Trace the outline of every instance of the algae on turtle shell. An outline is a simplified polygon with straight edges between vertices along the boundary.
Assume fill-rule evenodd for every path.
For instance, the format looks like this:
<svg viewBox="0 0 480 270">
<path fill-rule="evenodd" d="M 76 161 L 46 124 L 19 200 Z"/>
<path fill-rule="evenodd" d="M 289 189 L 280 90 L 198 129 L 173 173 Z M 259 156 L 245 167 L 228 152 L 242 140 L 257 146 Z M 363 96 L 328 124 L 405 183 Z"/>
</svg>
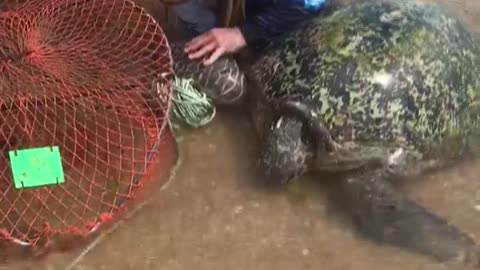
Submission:
<svg viewBox="0 0 480 270">
<path fill-rule="evenodd" d="M 358 144 L 376 142 L 381 147 L 388 145 L 404 145 L 417 150 L 424 155 L 449 137 L 466 136 L 472 127 L 477 128 L 479 114 L 472 114 L 477 98 L 475 93 L 479 88 L 477 71 L 479 51 L 478 46 L 460 22 L 435 6 L 419 4 L 413 1 L 373 1 L 360 4 L 345 6 L 324 17 L 318 17 L 285 36 L 283 42 L 274 42 L 251 68 L 256 76 L 265 84 L 265 95 L 270 101 L 289 100 L 308 100 L 311 110 L 321 116 L 324 123 L 338 142 L 354 141 Z M 345 138 L 345 131 L 348 127 L 351 138 Z M 271 74 L 271 65 L 275 65 L 275 74 Z"/>
</svg>

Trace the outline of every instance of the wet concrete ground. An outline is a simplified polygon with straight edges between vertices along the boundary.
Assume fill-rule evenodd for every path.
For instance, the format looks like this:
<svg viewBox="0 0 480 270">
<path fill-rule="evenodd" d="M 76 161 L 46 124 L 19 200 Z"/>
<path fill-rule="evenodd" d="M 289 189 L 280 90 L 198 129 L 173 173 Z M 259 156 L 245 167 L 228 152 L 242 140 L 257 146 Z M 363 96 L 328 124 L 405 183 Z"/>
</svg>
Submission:
<svg viewBox="0 0 480 270">
<path fill-rule="evenodd" d="M 255 139 L 248 121 L 239 113 L 228 112 L 219 114 L 216 120 L 206 128 L 197 130 L 186 136 L 181 143 L 181 164 L 173 180 L 162 189 L 158 189 L 141 209 L 124 221 L 112 232 L 104 234 L 87 250 L 77 250 L 63 254 L 54 254 L 44 259 L 33 261 L 27 259 L 0 264 L 0 270 L 59 270 L 63 269 L 78 270 L 151 270 L 193 270 L 240 269 L 276 270 L 280 269 L 373 270 L 422 270 L 463 269 L 438 264 L 426 258 L 404 252 L 395 248 L 378 246 L 355 237 L 340 213 L 333 211 L 331 196 L 334 179 L 318 178 L 306 178 L 295 184 L 286 192 L 269 192 L 256 184 L 260 179 L 255 168 Z M 404 190 L 412 197 L 447 219 L 480 241 L 480 182 L 478 177 L 480 170 L 478 164 L 468 164 L 421 179 L 408 185 Z M 148 2 L 150 9 L 158 7 Z"/>
<path fill-rule="evenodd" d="M 254 163 L 255 146 L 248 122 L 237 115 L 220 115 L 209 127 L 197 131 L 185 137 L 181 149 L 182 164 L 173 180 L 164 189 L 156 191 L 148 203 L 115 230 L 104 237 L 85 254 L 81 255 L 79 251 L 63 254 L 57 254 L 40 261 L 15 262 L 0 268 L 9 270 L 44 269 L 109 270 L 166 269 L 170 270 L 185 269 L 211 270 L 216 269 L 322 269 L 341 270 L 420 269 L 427 270 L 456 269 L 433 263 L 428 259 L 404 252 L 394 248 L 377 246 L 357 238 L 338 214 L 329 211 L 331 202 L 328 198 L 332 179 L 305 179 L 290 188 L 289 192 L 269 192 L 254 183 L 259 180 Z M 473 165 L 466 165 L 459 169 L 429 177 L 409 186 L 407 192 L 463 229 L 480 237 L 480 212 L 476 209 L 480 203 L 480 183 Z M 320 180 L 326 184 L 317 185 Z"/>
</svg>

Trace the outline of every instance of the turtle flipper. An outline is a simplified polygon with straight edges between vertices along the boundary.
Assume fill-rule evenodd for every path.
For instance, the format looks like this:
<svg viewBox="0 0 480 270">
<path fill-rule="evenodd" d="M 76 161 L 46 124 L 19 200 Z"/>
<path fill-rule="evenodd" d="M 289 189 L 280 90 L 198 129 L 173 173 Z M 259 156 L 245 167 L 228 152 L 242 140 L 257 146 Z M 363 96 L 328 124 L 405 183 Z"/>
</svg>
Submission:
<svg viewBox="0 0 480 270">
<path fill-rule="evenodd" d="M 353 176 L 343 179 L 341 183 L 342 193 L 346 198 L 346 206 L 351 213 L 355 224 L 361 235 L 376 242 L 395 246 L 435 258 L 441 261 L 451 261 L 478 264 L 479 260 L 478 248 L 472 239 L 444 220 L 396 191 L 387 179 L 387 175 L 384 170 L 379 169 L 371 173 L 359 173 Z"/>
<path fill-rule="evenodd" d="M 204 66 L 201 62 L 190 60 L 183 51 L 184 43 L 170 43 L 173 61 L 173 66 L 176 76 L 189 79 L 192 79 L 194 87 L 211 98 L 216 105 L 227 106 L 233 106 L 242 103 L 246 94 L 245 83 L 245 76 L 243 72 L 237 64 L 235 59 L 227 56 L 221 58 L 213 64 L 209 66 Z"/>
</svg>

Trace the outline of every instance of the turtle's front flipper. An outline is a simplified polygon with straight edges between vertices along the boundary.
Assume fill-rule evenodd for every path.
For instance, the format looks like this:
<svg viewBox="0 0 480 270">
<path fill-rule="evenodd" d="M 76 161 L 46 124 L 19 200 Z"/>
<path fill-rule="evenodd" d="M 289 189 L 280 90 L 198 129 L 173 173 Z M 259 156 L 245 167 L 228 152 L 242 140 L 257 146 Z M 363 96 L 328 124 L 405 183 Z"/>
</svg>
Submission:
<svg viewBox="0 0 480 270">
<path fill-rule="evenodd" d="M 378 170 L 370 173 L 360 173 L 343 179 L 341 183 L 342 193 L 345 197 L 347 207 L 352 213 L 355 224 L 362 235 L 377 242 L 395 246 L 436 258 L 441 261 L 456 261 L 478 263 L 478 255 L 477 248 L 473 240 L 453 226 L 435 215 L 425 208 L 410 200 L 394 189 L 383 170 Z"/>
</svg>

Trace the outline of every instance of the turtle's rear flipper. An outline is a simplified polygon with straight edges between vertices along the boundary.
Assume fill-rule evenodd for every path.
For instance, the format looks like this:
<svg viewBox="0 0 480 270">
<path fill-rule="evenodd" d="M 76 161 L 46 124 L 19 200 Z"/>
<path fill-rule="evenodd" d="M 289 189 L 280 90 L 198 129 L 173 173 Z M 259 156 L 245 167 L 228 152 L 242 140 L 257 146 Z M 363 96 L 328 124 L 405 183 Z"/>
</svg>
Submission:
<svg viewBox="0 0 480 270">
<path fill-rule="evenodd" d="M 408 199 L 394 189 L 390 182 L 386 178 L 381 169 L 367 174 L 359 174 L 342 180 L 342 193 L 346 198 L 346 205 L 352 213 L 355 224 L 363 236 L 380 243 L 391 245 L 432 257 L 444 262 L 457 262 L 478 264 L 478 249 L 472 239 L 444 220 L 436 216 L 425 208 Z"/>
<path fill-rule="evenodd" d="M 230 57 L 222 57 L 212 65 L 204 66 L 201 62 L 190 60 L 183 50 L 185 44 L 179 41 L 175 43 L 170 43 L 173 61 L 173 66 L 176 76 L 192 80 L 192 85 L 198 90 L 206 94 L 216 105 L 223 106 L 235 106 L 242 103 L 246 95 L 245 86 L 245 76 L 243 72 L 237 64 L 234 58 Z"/>
</svg>

